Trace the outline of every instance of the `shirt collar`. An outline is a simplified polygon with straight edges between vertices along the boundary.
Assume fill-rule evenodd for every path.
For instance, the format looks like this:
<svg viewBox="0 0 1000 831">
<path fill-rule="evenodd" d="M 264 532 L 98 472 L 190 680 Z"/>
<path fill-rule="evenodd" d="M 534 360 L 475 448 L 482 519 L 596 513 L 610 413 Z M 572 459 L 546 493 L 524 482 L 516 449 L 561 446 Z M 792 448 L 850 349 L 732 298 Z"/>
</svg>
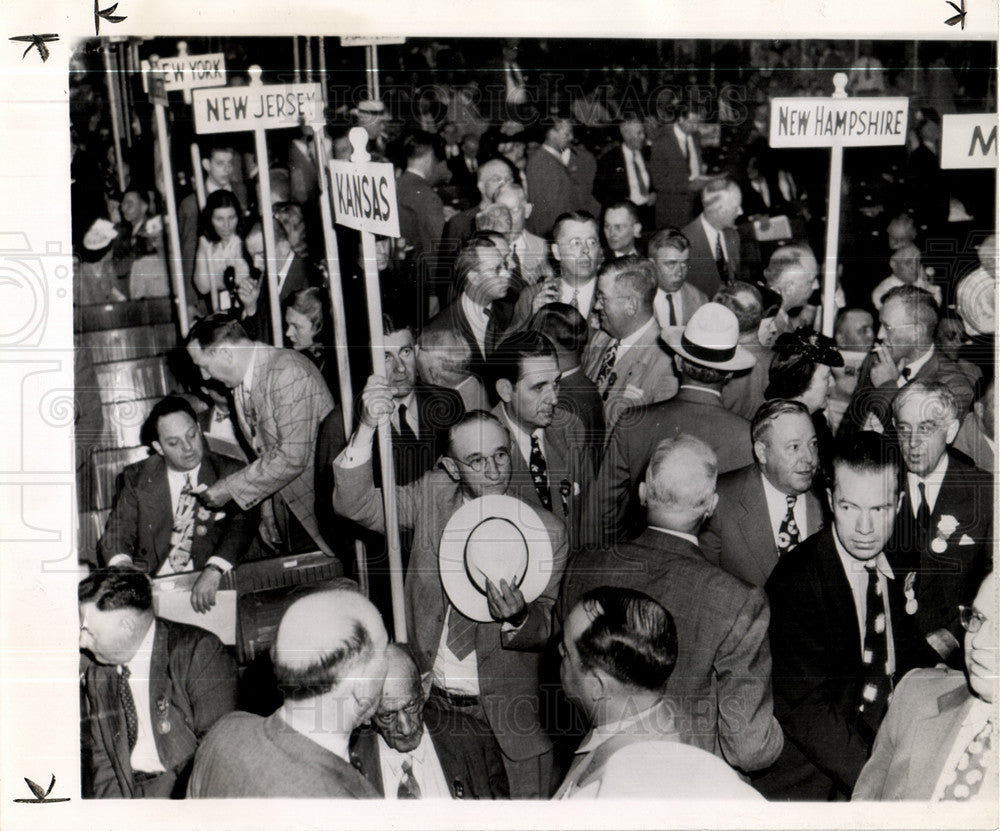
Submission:
<svg viewBox="0 0 1000 831">
<path fill-rule="evenodd" d="M 650 329 L 656 324 L 655 316 L 652 316 L 643 326 L 625 338 L 620 339 L 619 344 L 619 349 L 627 348 L 636 344 L 646 333 Z"/>
<path fill-rule="evenodd" d="M 904 369 L 909 369 L 911 380 L 930 359 L 934 353 L 935 347 L 932 345 L 924 354 L 914 361 L 904 366 Z"/>
<path fill-rule="evenodd" d="M 693 384 L 681 384 L 678 389 L 687 389 L 702 393 L 705 393 L 713 395 L 721 400 L 721 391 Z"/>
<path fill-rule="evenodd" d="M 530 449 L 532 436 L 537 436 L 541 442 L 544 433 L 541 427 L 529 432 L 517 423 L 508 411 L 506 403 L 501 403 L 500 407 L 502 416 L 512 434 L 512 436 L 520 447 Z"/>
<path fill-rule="evenodd" d="M 191 469 L 186 471 L 181 471 L 175 470 L 166 466 L 168 481 L 173 483 L 177 483 L 179 487 L 183 487 L 186 479 L 189 475 L 193 485 L 197 485 L 200 469 L 202 462 Z"/>
<path fill-rule="evenodd" d="M 674 536 L 690 542 L 697 547 L 699 543 L 698 539 L 695 535 L 670 529 L 659 526 L 650 525 L 649 528 L 658 532 Z"/>
<path fill-rule="evenodd" d="M 933 470 L 923 477 L 918 476 L 912 472 L 907 472 L 907 478 L 910 489 L 915 491 L 918 483 L 930 483 L 939 484 L 944 478 L 948 470 L 949 458 L 946 451 Z"/>
<path fill-rule="evenodd" d="M 848 552 L 839 539 L 835 524 L 832 528 L 832 534 L 838 554 L 845 572 L 849 575 L 866 569 L 866 563 L 873 560 L 863 561 L 856 558 Z M 883 551 L 873 559 L 878 572 L 890 580 L 894 579 L 894 574 Z"/>
<path fill-rule="evenodd" d="M 248 395 L 252 387 L 252 383 L 256 360 L 257 350 L 257 344 L 251 345 L 251 352 L 249 361 L 241 383 L 245 393 Z"/>
<path fill-rule="evenodd" d="M 560 377 L 560 381 L 564 380 L 582 371 L 582 365 L 578 365 L 570 369 L 561 372 Z"/>
<path fill-rule="evenodd" d="M 715 243 L 716 239 L 721 233 L 721 231 L 713 226 L 706 218 L 703 212 L 699 217 L 699 218 L 710 244 L 710 248 L 714 259 L 715 251 Z"/>
</svg>

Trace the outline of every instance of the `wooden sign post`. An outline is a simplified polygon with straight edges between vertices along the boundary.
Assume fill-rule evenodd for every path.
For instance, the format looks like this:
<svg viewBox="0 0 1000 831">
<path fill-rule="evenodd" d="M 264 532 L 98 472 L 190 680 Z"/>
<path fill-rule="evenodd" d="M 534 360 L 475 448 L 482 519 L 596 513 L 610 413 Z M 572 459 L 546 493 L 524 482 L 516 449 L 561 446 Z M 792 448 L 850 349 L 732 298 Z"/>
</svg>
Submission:
<svg viewBox="0 0 1000 831">
<path fill-rule="evenodd" d="M 836 312 L 835 303 L 842 178 L 843 147 L 860 146 L 886 146 L 903 145 L 906 139 L 909 102 L 907 97 L 870 97 L 849 99 L 846 94 L 847 74 L 837 73 L 834 77 L 835 90 L 832 97 L 775 98 L 771 100 L 770 147 L 831 147 L 825 264 L 823 287 L 823 333 L 832 337 Z"/>
<path fill-rule="evenodd" d="M 266 276 L 268 283 L 273 341 L 276 346 L 282 345 L 282 321 L 277 280 L 277 273 L 281 263 L 277 260 L 266 137 L 267 129 L 283 129 L 308 124 L 318 131 L 325 124 L 321 89 L 318 83 L 302 83 L 263 85 L 260 80 L 261 70 L 257 65 L 249 67 L 250 86 L 194 90 L 193 103 L 195 130 L 199 135 L 251 131 L 254 135 L 260 184 L 266 260 Z"/>
<path fill-rule="evenodd" d="M 943 115 L 942 121 L 941 160 L 940 165 L 942 169 L 966 169 L 985 168 L 996 169 L 998 162 L 998 113 Z"/>
<path fill-rule="evenodd" d="M 366 77 L 369 99 L 376 100 L 380 98 L 378 78 L 378 66 L 377 45 L 405 44 L 405 37 L 387 36 L 382 37 L 374 36 L 341 36 L 340 41 L 341 47 L 362 46 L 366 47 Z"/>
<path fill-rule="evenodd" d="M 331 161 L 329 165 L 331 184 L 330 192 L 336 223 L 359 230 L 361 236 L 373 367 L 374 374 L 385 376 L 385 350 L 382 320 L 382 308 L 374 239 L 375 233 L 396 238 L 400 236 L 393 166 L 388 163 L 372 163 L 366 149 L 368 134 L 363 128 L 354 127 L 349 135 L 353 150 L 351 161 Z M 387 421 L 378 428 L 386 538 L 390 570 L 390 584 L 396 642 L 405 642 L 407 638 L 403 592 L 402 558 L 398 522 L 392 449 L 391 426 Z"/>
</svg>

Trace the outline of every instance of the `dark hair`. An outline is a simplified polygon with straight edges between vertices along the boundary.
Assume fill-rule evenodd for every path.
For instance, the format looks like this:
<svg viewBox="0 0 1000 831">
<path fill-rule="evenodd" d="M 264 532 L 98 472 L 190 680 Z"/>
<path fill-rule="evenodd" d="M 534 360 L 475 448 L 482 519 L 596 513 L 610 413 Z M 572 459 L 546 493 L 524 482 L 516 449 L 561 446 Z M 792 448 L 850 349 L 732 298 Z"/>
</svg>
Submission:
<svg viewBox="0 0 1000 831">
<path fill-rule="evenodd" d="M 510 441 L 510 434 L 508 429 L 504 423 L 494 414 L 485 410 L 478 409 L 465 412 L 463 416 L 448 428 L 447 455 L 454 457 L 453 447 L 454 437 L 457 431 L 461 428 L 470 424 L 485 423 L 489 423 L 494 424 L 501 428 Z"/>
<path fill-rule="evenodd" d="M 890 300 L 898 299 L 902 301 L 908 314 L 912 316 L 916 324 L 922 328 L 928 336 L 932 337 L 938 323 L 940 312 L 939 306 L 930 292 L 916 286 L 904 284 L 891 289 L 882 296 L 882 303 L 883 309 Z"/>
<path fill-rule="evenodd" d="M 575 306 L 559 302 L 547 304 L 534 314 L 529 323 L 529 328 L 539 332 L 549 338 L 556 346 L 579 356 L 588 342 L 590 331 L 588 323 Z"/>
<path fill-rule="evenodd" d="M 802 394 L 809 388 L 814 374 L 819 364 L 805 356 L 797 353 L 790 353 L 784 354 L 778 353 L 772 359 L 768 374 L 768 385 L 764 392 L 765 399 L 793 399 Z"/>
<path fill-rule="evenodd" d="M 880 473 L 889 467 L 894 471 L 894 480 L 899 473 L 900 463 L 895 443 L 888 440 L 880 433 L 872 431 L 860 431 L 850 436 L 839 439 L 834 443 L 832 462 L 832 475 L 830 483 L 831 489 L 835 483 L 837 467 L 846 467 L 858 473 Z"/>
<path fill-rule="evenodd" d="M 237 220 L 237 234 L 239 234 L 239 224 L 242 217 L 242 207 L 236 196 L 228 190 L 220 189 L 208 195 L 205 206 L 200 217 L 200 234 L 211 242 L 219 242 L 220 238 L 212 225 L 212 217 L 216 209 L 232 208 L 235 212 Z"/>
<path fill-rule="evenodd" d="M 493 382 L 503 379 L 507 380 L 512 384 L 516 384 L 521 375 L 522 364 L 525 359 L 537 357 L 549 357 L 556 359 L 557 353 L 553 344 L 546 336 L 537 330 L 527 329 L 510 335 L 503 339 L 490 359 L 489 364 Z"/>
<path fill-rule="evenodd" d="M 416 130 L 409 133 L 403 138 L 401 146 L 401 156 L 407 163 L 414 159 L 422 157 L 432 153 L 438 161 L 444 159 L 443 141 L 437 135 L 421 130 Z"/>
<path fill-rule="evenodd" d="M 601 228 L 597 218 L 587 211 L 571 211 L 560 214 L 556 219 L 553 225 L 552 232 L 552 237 L 553 241 L 557 240 L 563 225 L 569 221 L 592 223 L 598 231 Z"/>
<path fill-rule="evenodd" d="M 476 234 L 462 249 L 455 260 L 455 285 L 459 291 L 463 290 L 468 278 L 479 266 L 479 251 L 489 249 L 499 251 L 495 241 L 489 234 L 483 235 Z"/>
<path fill-rule="evenodd" d="M 690 250 L 690 242 L 684 234 L 679 230 L 669 226 L 658 231 L 650 238 L 647 249 L 650 256 L 655 256 L 656 252 L 664 248 L 672 248 L 681 253 L 686 252 Z"/>
<path fill-rule="evenodd" d="M 751 422 L 751 442 L 754 444 L 763 438 L 763 434 L 770 429 L 774 420 L 783 415 L 790 414 L 799 414 L 811 418 L 807 407 L 800 402 L 779 398 L 775 398 L 764 402 L 757 410 Z"/>
<path fill-rule="evenodd" d="M 355 621 L 350 636 L 335 649 L 322 655 L 303 668 L 294 668 L 280 663 L 273 644 L 271 651 L 275 678 L 284 695 L 286 700 L 305 700 L 325 694 L 339 684 L 344 666 L 355 658 L 368 654 L 373 648 L 373 642 L 370 634 L 360 621 Z"/>
<path fill-rule="evenodd" d="M 584 667 L 601 669 L 623 684 L 653 691 L 661 690 L 667 682 L 676 663 L 678 647 L 676 628 L 671 615 L 660 603 L 644 593 L 627 588 L 599 587 L 584 594 L 579 602 L 591 618 L 591 623 L 575 642 Z"/>
<path fill-rule="evenodd" d="M 129 608 L 144 612 L 152 609 L 152 587 L 149 579 L 144 573 L 133 567 L 114 567 L 96 570 L 83 579 L 78 586 L 78 603 L 93 602 L 99 611 L 108 611 L 125 608 Z"/>
<path fill-rule="evenodd" d="M 626 210 L 629 214 L 633 223 L 638 223 L 640 220 L 637 206 L 630 200 L 625 199 L 614 203 L 605 208 L 603 215 L 606 219 L 607 214 L 613 210 Z"/>
<path fill-rule="evenodd" d="M 624 285 L 637 297 L 644 307 L 651 308 L 658 288 L 655 266 L 649 259 L 629 255 L 604 262 L 599 271 L 599 277 L 611 276 L 615 286 Z"/>
<path fill-rule="evenodd" d="M 720 287 L 711 301 L 724 306 L 734 313 L 737 319 L 740 335 L 751 331 L 756 332 L 763 317 L 763 301 L 760 290 L 755 286 L 749 283 L 741 281 L 736 281 Z"/>
<path fill-rule="evenodd" d="M 143 444 L 151 448 L 153 441 L 159 441 L 158 423 L 160 419 L 175 413 L 186 413 L 197 424 L 198 420 L 195 412 L 189 401 L 180 395 L 168 395 L 155 404 L 140 429 L 140 439 Z"/>
<path fill-rule="evenodd" d="M 186 338 L 186 344 L 190 344 L 196 341 L 202 349 L 209 349 L 222 343 L 237 343 L 251 340 L 239 322 L 234 320 L 224 313 L 215 313 L 195 322 L 192 326 Z"/>
</svg>

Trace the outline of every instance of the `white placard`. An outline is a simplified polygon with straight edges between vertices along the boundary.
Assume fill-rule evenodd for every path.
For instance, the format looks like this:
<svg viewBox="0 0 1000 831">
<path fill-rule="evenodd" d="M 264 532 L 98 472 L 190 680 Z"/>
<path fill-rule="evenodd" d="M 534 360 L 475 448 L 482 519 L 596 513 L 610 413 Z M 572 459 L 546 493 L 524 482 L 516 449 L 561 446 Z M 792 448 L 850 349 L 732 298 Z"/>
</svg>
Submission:
<svg viewBox="0 0 1000 831">
<path fill-rule="evenodd" d="M 944 115 L 942 120 L 941 169 L 972 168 L 996 168 L 998 161 L 997 137 L 998 117 L 997 113 Z"/>
<path fill-rule="evenodd" d="M 324 105 L 320 85 L 316 83 L 293 83 L 194 90 L 192 94 L 195 130 L 199 134 L 207 134 L 295 127 L 302 123 L 311 124 L 324 123 Z"/>
<path fill-rule="evenodd" d="M 163 73 L 164 84 L 167 91 L 224 86 L 226 82 L 224 53 L 213 53 L 201 55 L 182 55 L 160 59 L 159 68 Z"/>
<path fill-rule="evenodd" d="M 334 160 L 329 163 L 332 183 L 331 200 L 333 204 L 336 223 L 361 231 L 393 237 L 400 236 L 393 164 L 383 163 Z"/>
<path fill-rule="evenodd" d="M 402 44 L 406 42 L 406 37 L 388 36 L 379 37 L 377 36 L 340 36 L 340 44 L 342 47 L 363 46 L 374 46 L 398 44 Z"/>
<path fill-rule="evenodd" d="M 774 98 L 771 102 L 770 143 L 771 147 L 893 146 L 905 144 L 909 104 L 907 97 L 873 97 L 857 98 L 799 97 L 795 98 Z"/>
</svg>

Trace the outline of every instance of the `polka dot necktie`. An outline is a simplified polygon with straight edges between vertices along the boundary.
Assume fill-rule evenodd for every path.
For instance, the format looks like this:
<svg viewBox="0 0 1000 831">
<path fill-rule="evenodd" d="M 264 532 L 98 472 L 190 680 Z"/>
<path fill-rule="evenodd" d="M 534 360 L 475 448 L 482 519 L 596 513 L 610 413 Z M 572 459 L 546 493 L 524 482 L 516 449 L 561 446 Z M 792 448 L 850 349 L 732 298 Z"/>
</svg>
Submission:
<svg viewBox="0 0 1000 831">
<path fill-rule="evenodd" d="M 529 468 L 532 480 L 542 505 L 548 510 L 552 511 L 552 503 L 547 468 L 547 464 L 541 449 L 539 440 L 536 435 L 532 435 L 529 463 Z"/>
<path fill-rule="evenodd" d="M 130 751 L 135 747 L 138 731 L 138 721 L 136 708 L 129 682 L 130 672 L 129 667 L 122 664 L 119 668 L 118 679 L 118 698 L 123 710 L 129 747 Z"/>
<path fill-rule="evenodd" d="M 868 577 L 866 597 L 866 624 L 863 651 L 865 679 L 858 711 L 874 731 L 878 728 L 889 702 L 891 687 L 888 663 L 887 624 L 883 592 L 876 565 L 865 565 Z"/>
<path fill-rule="evenodd" d="M 797 496 L 786 496 L 787 512 L 779 527 L 777 543 L 779 557 L 793 550 L 798 544 L 800 540 L 800 532 L 794 516 L 794 510 L 797 500 Z"/>
<path fill-rule="evenodd" d="M 992 749 L 993 724 L 991 719 L 974 737 L 958 760 L 954 769 L 950 775 L 950 779 L 940 799 L 962 801 L 969 800 L 978 793 L 985 778 L 986 762 Z"/>
</svg>

